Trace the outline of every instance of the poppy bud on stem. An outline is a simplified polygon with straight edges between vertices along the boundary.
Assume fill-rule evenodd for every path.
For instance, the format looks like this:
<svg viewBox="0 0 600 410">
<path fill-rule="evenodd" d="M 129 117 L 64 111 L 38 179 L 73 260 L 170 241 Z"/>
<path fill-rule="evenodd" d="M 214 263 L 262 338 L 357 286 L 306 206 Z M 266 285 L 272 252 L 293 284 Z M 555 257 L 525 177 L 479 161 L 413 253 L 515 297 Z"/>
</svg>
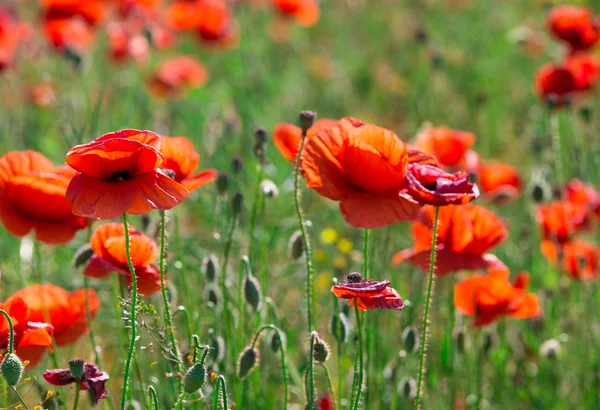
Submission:
<svg viewBox="0 0 600 410">
<path fill-rule="evenodd" d="M 0 308 L 0 313 L 5 316 L 9 327 L 9 338 L 7 348 L 7 353 L 0 365 L 0 369 L 5 380 L 19 398 L 25 409 L 27 409 L 27 406 L 18 392 L 15 387 L 22 377 L 24 369 L 22 362 L 14 352 L 14 330 L 12 320 L 8 313 Z"/>
<path fill-rule="evenodd" d="M 214 391 L 215 390 L 214 396 L 213 409 L 218 409 L 221 399 L 222 395 L 222 409 L 229 410 L 228 401 L 226 383 L 224 376 L 219 375 L 215 383 Z"/>
</svg>

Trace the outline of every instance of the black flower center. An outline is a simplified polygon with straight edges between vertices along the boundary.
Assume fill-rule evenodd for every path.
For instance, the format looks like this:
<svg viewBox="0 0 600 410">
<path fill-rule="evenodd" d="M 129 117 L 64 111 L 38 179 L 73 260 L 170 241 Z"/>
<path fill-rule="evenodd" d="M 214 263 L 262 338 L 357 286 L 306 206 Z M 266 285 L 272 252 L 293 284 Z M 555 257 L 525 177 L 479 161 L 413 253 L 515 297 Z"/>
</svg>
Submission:
<svg viewBox="0 0 600 410">
<path fill-rule="evenodd" d="M 346 280 L 346 282 L 351 283 L 361 283 L 365 281 L 364 277 L 359 273 L 354 272 L 347 275 Z"/>
<path fill-rule="evenodd" d="M 120 181 L 127 180 L 131 178 L 131 176 L 128 170 L 124 170 L 126 171 L 120 171 L 113 173 L 109 179 L 111 181 Z"/>
</svg>

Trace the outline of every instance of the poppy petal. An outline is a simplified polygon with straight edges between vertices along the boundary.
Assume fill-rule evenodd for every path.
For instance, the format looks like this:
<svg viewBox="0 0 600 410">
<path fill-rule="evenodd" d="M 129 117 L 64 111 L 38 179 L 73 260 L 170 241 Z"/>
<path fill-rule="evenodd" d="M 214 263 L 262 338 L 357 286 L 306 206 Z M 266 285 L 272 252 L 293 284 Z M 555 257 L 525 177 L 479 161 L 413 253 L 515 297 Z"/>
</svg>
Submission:
<svg viewBox="0 0 600 410">
<path fill-rule="evenodd" d="M 341 198 L 340 205 L 340 210 L 344 218 L 350 225 L 361 228 L 379 228 L 400 221 L 413 220 L 422 206 L 403 197 L 399 197 L 397 193 L 390 195 L 374 195 L 365 193 L 355 190 L 350 190 Z"/>
<path fill-rule="evenodd" d="M 390 284 L 390 280 L 386 280 L 382 281 L 366 281 L 355 283 L 343 282 L 337 285 L 332 286 L 331 290 L 337 298 L 348 299 L 363 297 L 374 296 L 382 293 Z"/>
<path fill-rule="evenodd" d="M 88 264 L 83 272 L 83 274 L 89 277 L 102 278 L 113 272 L 117 270 L 114 265 L 99 257 L 92 257 Z"/>
<path fill-rule="evenodd" d="M 193 176 L 194 177 L 187 178 L 181 181 L 181 185 L 182 185 L 190 192 L 191 192 L 209 183 L 214 181 L 217 175 L 217 169 L 207 169 Z"/>
<path fill-rule="evenodd" d="M 146 173 L 128 182 L 132 183 L 131 187 L 136 195 L 134 201 L 127 210 L 127 213 L 134 214 L 141 214 L 146 213 L 154 209 L 164 210 L 168 210 L 173 208 L 182 202 L 190 192 L 185 187 L 160 172 L 156 171 Z"/>
<path fill-rule="evenodd" d="M 5 183 L 14 176 L 27 174 L 32 171 L 41 172 L 51 172 L 54 166 L 50 160 L 40 153 L 33 151 L 23 151 L 19 152 L 10 152 L 1 157 L 0 158 L 0 191 L 4 190 Z"/>
</svg>

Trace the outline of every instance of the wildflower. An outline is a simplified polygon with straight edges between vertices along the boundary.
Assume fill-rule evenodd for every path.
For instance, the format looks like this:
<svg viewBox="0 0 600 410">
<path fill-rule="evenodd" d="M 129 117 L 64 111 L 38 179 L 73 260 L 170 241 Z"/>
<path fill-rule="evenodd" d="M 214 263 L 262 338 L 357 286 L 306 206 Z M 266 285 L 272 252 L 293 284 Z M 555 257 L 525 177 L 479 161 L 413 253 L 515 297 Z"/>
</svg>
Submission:
<svg viewBox="0 0 600 410">
<path fill-rule="evenodd" d="M 567 57 L 564 62 L 564 67 L 571 72 L 575 80 L 575 87 L 577 91 L 587 91 L 593 87 L 600 76 L 600 61 L 594 55 L 582 52 L 580 53 L 574 54 Z"/>
<path fill-rule="evenodd" d="M 66 197 L 73 207 L 74 214 L 96 219 L 113 219 L 126 213 L 135 214 L 142 214 L 154 209 L 168 210 L 181 203 L 189 193 L 187 189 L 158 170 L 163 163 L 163 156 L 160 152 L 160 138 L 152 132 L 127 129 L 103 135 L 90 143 L 73 147 L 67 154 L 66 161 L 69 166 L 78 171 L 71 181 L 67 190 Z"/>
<path fill-rule="evenodd" d="M 402 310 L 404 306 L 402 299 L 399 294 L 395 289 L 389 287 L 390 283 L 388 280 L 382 281 L 371 281 L 365 280 L 359 273 L 350 273 L 346 279 L 337 285 L 333 285 L 331 289 L 335 296 L 342 299 L 349 299 L 350 306 L 354 307 L 354 298 L 358 303 L 358 309 L 362 311 L 366 310 L 379 308 L 381 309 Z"/>
<path fill-rule="evenodd" d="M 62 168 L 54 167 L 51 161 L 38 152 L 32 151 L 10 152 L 0 158 L 0 219 L 7 230 L 12 234 L 19 237 L 24 236 L 33 230 L 37 240 L 50 244 L 60 244 L 68 242 L 73 239 L 76 231 L 86 227 L 88 223 L 87 219 L 73 214 L 71 205 L 67 202 L 66 194 L 71 175 Z"/>
<path fill-rule="evenodd" d="M 547 63 L 538 70 L 535 76 L 534 87 L 536 94 L 541 98 L 555 107 L 559 107 L 568 104 L 573 95 L 577 90 L 577 82 L 573 72 L 567 68 L 563 66 L 556 65 L 552 63 Z"/>
<path fill-rule="evenodd" d="M 18 384 L 23 375 L 24 369 L 23 363 L 22 363 L 20 358 L 14 353 L 8 353 L 3 359 L 0 368 L 2 375 L 6 381 L 9 386 L 14 387 Z"/>
<path fill-rule="evenodd" d="M 90 244 L 95 254 L 90 260 L 83 273 L 87 277 L 102 278 L 114 271 L 126 276 L 129 285 L 131 282 L 131 275 L 128 268 L 125 244 L 125 231 L 123 225 L 119 223 L 107 223 L 96 228 L 90 239 Z M 161 289 L 159 270 L 152 263 L 159 257 L 159 249 L 152 239 L 129 226 L 129 232 L 131 259 L 136 274 L 138 290 L 141 294 L 149 295 Z"/>
<path fill-rule="evenodd" d="M 565 198 L 567 202 L 577 209 L 587 210 L 587 212 L 593 214 L 600 219 L 600 193 L 591 185 L 583 182 L 577 179 L 573 179 L 568 182 L 565 188 Z"/>
<path fill-rule="evenodd" d="M 597 24 L 590 10 L 585 7 L 570 5 L 561 5 L 555 7 L 549 12 L 547 20 L 548 28 L 555 37 L 567 43 L 571 51 L 584 50 L 593 47 L 600 37 L 600 32 Z"/>
<path fill-rule="evenodd" d="M 454 302 L 457 309 L 460 313 L 471 316 L 475 316 L 474 326 L 483 326 L 491 323 L 501 316 L 510 316 L 516 318 L 530 318 L 539 316 L 541 312 L 537 296 L 533 294 L 526 293 L 525 289 L 529 281 L 529 276 L 525 273 L 518 275 L 513 284 L 509 283 L 509 270 L 493 270 L 487 275 L 474 275 L 456 284 L 454 290 Z"/>
<path fill-rule="evenodd" d="M 6 311 L 12 319 L 14 331 L 14 346 L 16 350 L 16 355 L 24 361 L 29 361 L 31 368 L 40 363 L 47 348 L 53 350 L 52 343 L 53 326 L 47 323 L 29 321 L 30 313 L 29 308 L 23 299 L 17 298 L 12 298 L 5 303 L 0 303 L 0 308 Z M 5 349 L 7 348 L 9 336 L 9 327 L 8 322 L 4 316 L 0 316 L 0 348 Z"/>
<path fill-rule="evenodd" d="M 0 72 L 12 66 L 20 43 L 28 37 L 30 33 L 30 29 L 27 25 L 18 23 L 8 9 L 0 8 Z"/>
<path fill-rule="evenodd" d="M 162 168 L 168 169 L 174 171 L 174 180 L 182 185 L 191 192 L 210 182 L 214 181 L 217 175 L 216 169 L 209 169 L 201 171 L 193 176 L 191 176 L 195 171 L 199 165 L 200 157 L 189 140 L 184 137 L 171 137 L 161 136 L 161 144 L 160 151 L 164 158 Z"/>
<path fill-rule="evenodd" d="M 327 392 L 323 394 L 317 399 L 317 409 L 320 410 L 333 410 L 335 409 L 333 399 L 330 393 L 328 392 Z"/>
<path fill-rule="evenodd" d="M 152 76 L 146 81 L 152 95 L 159 98 L 178 99 L 183 98 L 188 90 L 203 87 L 208 80 L 208 72 L 204 65 L 194 57 L 186 55 L 181 55 L 162 62 Z"/>
<path fill-rule="evenodd" d="M 492 267 L 503 268 L 504 264 L 494 255 L 486 253 L 506 239 L 508 232 L 504 224 L 494 213 L 476 205 L 465 205 L 463 206 L 449 206 L 440 209 L 437 236 L 437 254 L 435 274 L 439 276 L 462 270 L 486 270 Z M 421 213 L 419 218 L 412 226 L 412 235 L 415 244 L 413 248 L 401 251 L 394 255 L 393 262 L 397 265 L 404 261 L 408 262 L 420 268 L 424 271 L 429 271 L 430 257 L 432 238 L 432 228 L 435 211 L 434 207 L 425 207 Z"/>
<path fill-rule="evenodd" d="M 475 142 L 475 136 L 472 132 L 455 130 L 447 127 L 427 127 L 418 133 L 416 140 L 416 147 L 436 157 L 441 165 L 451 167 L 457 166 L 465 154 L 472 146 Z"/>
<path fill-rule="evenodd" d="M 70 345 L 77 341 L 80 337 L 88 331 L 88 323 L 86 309 L 86 292 L 88 301 L 89 315 L 94 318 L 100 306 L 100 301 L 93 289 L 81 289 L 69 293 L 65 290 L 53 284 L 33 284 L 12 294 L 6 302 L 10 303 L 13 299 L 22 299 L 27 305 L 29 309 L 29 321 L 44 322 L 47 317 L 54 330 L 54 340 L 58 346 Z"/>
<path fill-rule="evenodd" d="M 112 22 L 108 25 L 107 30 L 109 49 L 109 57 L 111 61 L 119 63 L 131 58 L 137 62 L 144 62 L 149 59 L 150 45 L 148 38 L 144 34 L 142 30 L 137 29 L 137 25 L 131 24 L 126 21 L 124 22 Z"/>
<path fill-rule="evenodd" d="M 302 129 L 295 125 L 288 123 L 278 123 L 273 130 L 273 142 L 276 147 L 284 157 L 286 159 L 291 162 L 295 162 L 298 152 L 302 137 Z M 331 126 L 334 126 L 336 122 L 330 119 L 320 119 L 313 124 L 307 131 L 307 139 L 319 132 Z"/>
<path fill-rule="evenodd" d="M 542 230 L 542 237 L 546 240 L 551 240 L 557 243 L 561 244 L 569 241 L 574 234 L 588 226 L 588 218 L 587 207 L 581 204 L 566 202 L 556 201 L 549 204 L 541 204 L 537 206 L 536 219 Z"/>
<path fill-rule="evenodd" d="M 541 253 L 552 263 L 559 266 L 561 271 L 565 272 L 574 279 L 583 280 L 588 280 L 596 278 L 599 272 L 598 269 L 599 265 L 600 251 L 597 247 L 579 239 L 577 239 L 560 244 L 548 240 L 541 241 Z"/>
<path fill-rule="evenodd" d="M 304 27 L 310 27 L 315 25 L 319 19 L 320 15 L 320 10 L 318 0 L 273 0 L 273 5 L 280 15 L 284 17 L 291 18 L 298 24 Z"/>
<path fill-rule="evenodd" d="M 507 164 L 499 163 L 485 163 L 479 168 L 478 179 L 478 185 L 486 196 L 492 201 L 498 203 L 504 203 L 515 199 L 519 196 L 523 189 L 523 184 L 522 179 L 517 168 Z"/>
<path fill-rule="evenodd" d="M 100 399 L 104 399 L 108 397 L 108 392 L 104 385 L 109 378 L 108 373 L 100 371 L 97 365 L 88 363 L 83 363 L 82 359 L 77 359 L 69 361 L 70 369 L 57 369 L 44 371 L 43 376 L 46 381 L 51 384 L 57 386 L 63 386 L 78 382 L 80 390 L 90 390 L 93 402 L 97 403 Z M 76 374 L 81 364 L 83 368 L 80 374 Z"/>
</svg>

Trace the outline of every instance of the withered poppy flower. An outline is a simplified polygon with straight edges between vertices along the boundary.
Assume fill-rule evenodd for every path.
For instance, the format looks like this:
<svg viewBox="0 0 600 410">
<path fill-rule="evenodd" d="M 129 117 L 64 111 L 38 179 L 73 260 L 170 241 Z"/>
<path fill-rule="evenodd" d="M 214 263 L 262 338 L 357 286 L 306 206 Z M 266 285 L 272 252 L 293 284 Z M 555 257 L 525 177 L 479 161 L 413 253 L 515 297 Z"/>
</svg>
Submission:
<svg viewBox="0 0 600 410">
<path fill-rule="evenodd" d="M 492 212 L 476 205 L 466 205 L 462 206 L 449 206 L 440 208 L 437 235 L 437 253 L 435 273 L 438 277 L 462 270 L 487 270 L 492 268 L 501 270 L 505 268 L 504 264 L 494 255 L 486 253 L 506 239 L 508 231 L 503 222 Z M 419 218 L 412 226 L 412 234 L 415 247 L 395 253 L 393 261 L 396 265 L 406 261 L 420 268 L 424 271 L 429 271 L 431 246 L 432 242 L 432 228 L 435 215 L 435 207 L 425 207 L 421 213 Z"/>
<path fill-rule="evenodd" d="M 499 163 L 484 163 L 479 169 L 478 178 L 479 176 L 478 185 L 488 198 L 495 202 L 499 202 L 504 203 L 516 199 L 520 194 L 523 188 L 523 181 L 517 168 L 507 164 Z"/>
<path fill-rule="evenodd" d="M 73 207 L 73 213 L 96 219 L 113 219 L 126 213 L 133 214 L 143 214 L 153 209 L 168 210 L 182 202 L 189 193 L 187 189 L 158 170 L 163 162 L 163 156 L 160 152 L 160 137 L 150 131 L 122 130 L 104 135 L 89 143 L 73 147 L 67 154 L 66 163 L 78 172 L 71 181 L 67 190 L 66 197 Z"/>
<path fill-rule="evenodd" d="M 289 123 L 280 123 L 275 126 L 273 130 L 273 142 L 276 147 L 284 157 L 286 159 L 291 162 L 295 162 L 298 152 L 302 137 L 302 131 L 300 127 Z M 320 131 L 329 127 L 335 125 L 336 121 L 329 119 L 320 119 L 314 123 L 312 127 L 307 130 L 307 138 L 308 138 Z"/>
<path fill-rule="evenodd" d="M 413 219 L 421 206 L 411 198 L 407 199 L 398 194 L 406 188 L 406 165 L 413 163 L 437 163 L 432 156 L 405 145 L 392 131 L 348 117 L 340 120 L 334 125 L 318 132 L 307 140 L 301 160 L 301 171 L 305 175 L 308 187 L 328 198 L 340 202 L 340 209 L 345 221 L 354 226 L 364 228 L 377 228 L 399 221 Z"/>
<path fill-rule="evenodd" d="M 91 390 L 94 403 L 97 403 L 100 399 L 104 399 L 108 397 L 108 392 L 105 386 L 106 381 L 110 379 L 108 373 L 100 371 L 97 365 L 88 363 L 84 363 L 83 368 L 83 374 L 80 376 L 79 383 L 80 381 L 79 390 Z M 77 380 L 70 369 L 55 369 L 51 370 L 45 370 L 43 374 L 44 379 L 49 383 L 56 386 L 65 386 L 77 382 Z"/>
<path fill-rule="evenodd" d="M 30 366 L 33 367 L 40 363 L 45 352 L 48 349 L 52 350 L 52 339 L 53 327 L 49 324 L 30 320 L 30 312 L 26 303 L 21 298 L 13 298 L 5 303 L 0 303 L 0 308 L 6 311 L 12 319 L 14 331 L 14 345 L 16 349 L 16 353 L 22 360 L 26 360 L 30 362 Z M 0 349 L 6 349 L 8 345 L 9 333 L 9 323 L 3 315 L 0 318 Z"/>
<path fill-rule="evenodd" d="M 512 285 L 509 280 L 509 272 L 506 270 L 492 271 L 487 275 L 474 275 L 456 284 L 454 288 L 454 303 L 458 311 L 463 314 L 475 317 L 474 326 L 483 326 L 493 322 L 502 316 L 508 316 L 520 319 L 533 318 L 542 315 L 537 295 L 524 291 L 529 282 L 529 275 L 525 273 L 519 274 Z"/>
<path fill-rule="evenodd" d="M 7 230 L 12 234 L 19 237 L 24 236 L 33 230 L 37 240 L 50 244 L 61 244 L 70 241 L 78 230 L 87 227 L 88 219 L 73 214 L 71 205 L 67 202 L 66 195 L 67 187 L 72 177 L 64 174 L 62 170 L 55 168 L 50 161 L 40 153 L 33 151 L 11 152 L 0 158 L 0 219 Z"/>
<path fill-rule="evenodd" d="M 472 146 L 475 142 L 475 136 L 472 132 L 454 130 L 447 127 L 428 127 L 419 132 L 416 139 L 416 146 L 420 149 L 435 156 L 441 165 L 451 167 L 457 166 L 465 154 Z"/>
<path fill-rule="evenodd" d="M 298 24 L 305 27 L 309 27 L 313 26 L 318 22 L 320 15 L 320 9 L 317 0 L 273 0 L 273 5 L 280 15 L 291 18 Z"/>
<path fill-rule="evenodd" d="M 594 214 L 595 216 L 600 218 L 600 194 L 592 185 L 583 183 L 583 182 L 577 179 L 573 179 L 568 182 L 565 188 L 566 201 L 572 205 L 576 209 L 587 209 L 589 213 Z"/>
<path fill-rule="evenodd" d="M 354 299 L 356 299 L 358 304 L 358 309 L 362 311 L 379 308 L 381 309 L 402 310 L 404 307 L 402 299 L 399 294 L 395 289 L 389 287 L 390 283 L 388 280 L 382 281 L 371 281 L 365 280 L 359 273 L 352 273 L 343 281 L 336 285 L 332 286 L 331 290 L 337 298 L 348 299 L 351 307 L 354 307 Z"/>
<path fill-rule="evenodd" d="M 163 62 L 152 76 L 147 81 L 150 91 L 155 97 L 178 99 L 183 98 L 188 90 L 204 86 L 208 80 L 208 72 L 204 66 L 194 57 L 186 55 L 182 55 L 170 59 Z"/>
<path fill-rule="evenodd" d="M 126 276 L 129 285 L 131 285 L 131 275 L 128 267 L 125 246 L 125 231 L 123 225 L 118 223 L 107 223 L 96 228 L 90 239 L 90 245 L 94 253 L 83 273 L 87 277 L 102 278 L 114 271 Z M 149 295 L 161 290 L 160 275 L 158 269 L 152 264 L 158 257 L 159 253 L 158 248 L 153 240 L 130 226 L 129 229 L 131 257 L 137 280 L 138 291 L 142 294 Z"/>
<path fill-rule="evenodd" d="M 479 197 L 479 191 L 477 185 L 470 183 L 468 174 L 464 172 L 459 172 L 452 174 L 446 172 L 434 166 L 418 164 L 409 164 L 406 170 L 406 178 L 408 183 L 406 191 L 399 194 L 406 199 L 411 199 L 422 205 L 429 205 L 440 206 L 466 204 Z"/>
<path fill-rule="evenodd" d="M 536 219 L 542 229 L 543 240 L 551 240 L 560 243 L 568 242 L 574 234 L 580 231 L 588 226 L 588 208 L 584 205 L 566 202 L 556 201 L 549 204 L 543 204 L 539 205 L 536 213 Z"/>
<path fill-rule="evenodd" d="M 598 274 L 598 261 L 600 250 L 596 247 L 582 240 L 574 240 L 562 244 L 558 244 L 549 240 L 544 240 L 541 245 L 542 254 L 551 262 L 556 265 L 560 266 L 560 269 L 575 279 L 582 280 L 587 280 L 596 278 Z"/>
<path fill-rule="evenodd" d="M 199 165 L 200 157 L 191 142 L 186 137 L 173 137 L 161 136 L 161 152 L 164 157 L 163 168 L 168 169 L 174 172 L 174 180 L 181 184 L 191 192 L 212 181 L 216 178 L 217 172 L 214 168 L 201 171 L 195 175 L 191 176 Z"/>
<path fill-rule="evenodd" d="M 590 10 L 585 7 L 570 5 L 561 5 L 555 7 L 549 12 L 547 21 L 549 29 L 555 37 L 567 43 L 572 51 L 583 50 L 591 48 L 600 38 L 600 33 L 598 25 Z"/>
<path fill-rule="evenodd" d="M 62 346 L 72 344 L 88 331 L 88 322 L 85 308 L 86 298 L 86 290 L 82 289 L 70 292 L 51 284 L 33 284 L 12 294 L 7 303 L 17 299 L 22 299 L 28 306 L 30 315 L 28 320 L 36 322 L 44 322 L 47 318 L 54 329 L 54 338 L 57 345 Z M 90 317 L 94 318 L 101 304 L 94 290 L 87 290 Z"/>
<path fill-rule="evenodd" d="M 567 68 L 550 63 L 547 63 L 539 69 L 535 76 L 535 91 L 538 96 L 546 101 L 550 101 L 556 106 L 561 106 L 568 102 L 574 92 L 578 90 L 576 78 L 572 72 Z"/>
</svg>

